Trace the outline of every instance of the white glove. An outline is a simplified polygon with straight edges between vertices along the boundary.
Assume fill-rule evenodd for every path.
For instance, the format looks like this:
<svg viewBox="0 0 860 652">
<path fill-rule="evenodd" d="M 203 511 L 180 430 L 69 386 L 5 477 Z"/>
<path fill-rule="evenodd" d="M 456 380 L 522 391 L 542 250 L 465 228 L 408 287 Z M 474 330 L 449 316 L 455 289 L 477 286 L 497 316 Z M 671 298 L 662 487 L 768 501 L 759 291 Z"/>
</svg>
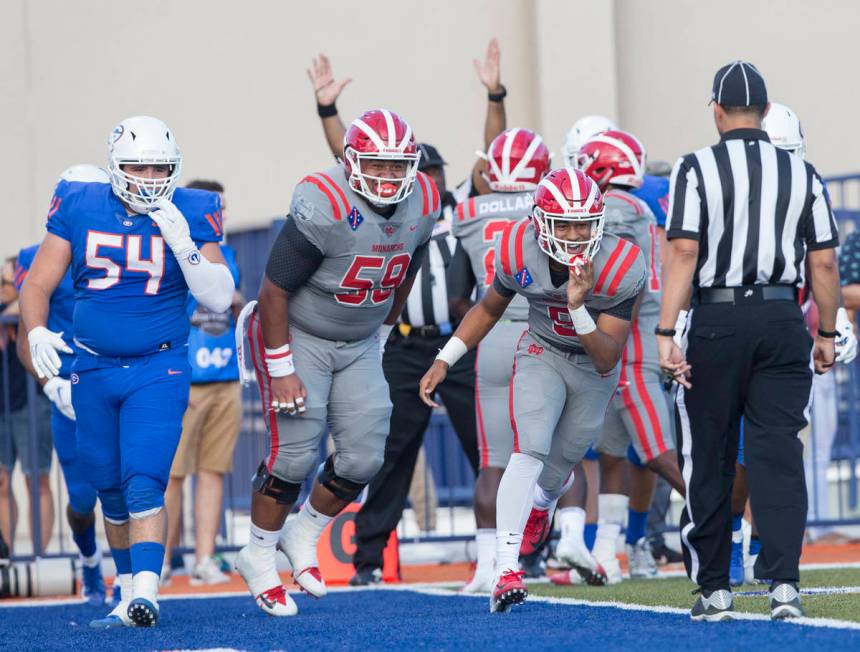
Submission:
<svg viewBox="0 0 860 652">
<path fill-rule="evenodd" d="M 42 326 L 37 326 L 28 332 L 29 349 L 33 366 L 39 378 L 49 379 L 59 374 L 61 363 L 57 351 L 72 354 L 72 350 L 62 339 L 62 332 L 53 332 Z"/>
<path fill-rule="evenodd" d="M 673 337 L 673 341 L 679 348 L 683 348 L 682 342 L 684 333 L 686 329 L 688 316 L 688 311 L 684 310 L 680 310 L 674 327 L 675 333 Z"/>
<path fill-rule="evenodd" d="M 197 248 L 190 236 L 190 230 L 187 220 L 178 208 L 169 199 L 163 198 L 157 202 L 157 209 L 149 213 L 149 217 L 157 224 L 165 241 L 178 259 L 186 257 Z"/>
<path fill-rule="evenodd" d="M 382 324 L 377 331 L 377 335 L 379 342 L 380 360 L 383 357 L 385 349 L 386 344 L 394 325 L 390 325 Z"/>
<path fill-rule="evenodd" d="M 853 361 L 857 355 L 858 343 L 853 328 L 853 323 L 849 320 L 846 309 L 842 307 L 837 310 L 836 323 L 836 330 L 839 334 L 835 340 L 835 347 L 836 357 L 835 361 L 847 364 Z"/>
<path fill-rule="evenodd" d="M 72 405 L 71 392 L 71 384 L 69 380 L 54 375 L 44 386 L 43 389 L 45 394 L 48 398 L 60 411 L 63 415 L 72 420 L 76 419 L 75 413 Z"/>
</svg>

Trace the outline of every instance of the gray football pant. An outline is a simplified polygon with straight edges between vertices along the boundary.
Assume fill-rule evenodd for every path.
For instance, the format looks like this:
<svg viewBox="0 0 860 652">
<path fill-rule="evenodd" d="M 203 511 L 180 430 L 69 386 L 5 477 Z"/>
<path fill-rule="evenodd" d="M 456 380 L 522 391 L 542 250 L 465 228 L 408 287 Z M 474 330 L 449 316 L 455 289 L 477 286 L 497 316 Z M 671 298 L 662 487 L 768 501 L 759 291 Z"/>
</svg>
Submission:
<svg viewBox="0 0 860 652">
<path fill-rule="evenodd" d="M 545 343 L 529 332 L 519 342 L 515 358 L 511 396 L 511 410 L 514 433 L 514 450 L 538 458 L 545 464 L 537 483 L 549 494 L 559 494 L 573 467 L 601 434 L 607 406 L 617 386 L 619 374 L 618 366 L 607 375 L 599 375 L 587 355 L 567 353 Z"/>
<path fill-rule="evenodd" d="M 290 483 L 302 483 L 319 464 L 320 444 L 327 425 L 335 447 L 334 467 L 336 475 L 356 483 L 367 484 L 382 465 L 391 409 L 388 386 L 382 371 L 379 343 L 375 336 L 354 342 L 332 341 L 314 336 L 293 326 L 291 330 L 291 348 L 297 376 L 303 381 L 307 392 L 306 411 L 302 416 L 270 412 L 270 380 L 262 363 L 263 347 L 258 318 L 255 313 L 249 324 L 249 337 L 270 439 L 270 450 L 266 460 L 269 473 Z"/>
</svg>

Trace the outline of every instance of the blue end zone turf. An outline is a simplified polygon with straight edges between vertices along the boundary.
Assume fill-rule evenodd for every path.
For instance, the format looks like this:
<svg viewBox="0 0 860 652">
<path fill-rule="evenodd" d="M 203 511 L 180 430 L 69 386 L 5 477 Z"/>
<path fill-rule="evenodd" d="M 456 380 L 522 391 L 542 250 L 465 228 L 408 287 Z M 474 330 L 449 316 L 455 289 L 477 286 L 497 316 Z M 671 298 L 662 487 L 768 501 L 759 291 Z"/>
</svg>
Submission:
<svg viewBox="0 0 860 652">
<path fill-rule="evenodd" d="M 86 623 L 102 612 L 86 605 L 0 608 L 0 648 L 12 650 L 138 650 L 230 647 L 244 650 L 307 649 L 318 651 L 333 649 L 504 649 L 508 650 L 581 649 L 687 649 L 705 650 L 752 649 L 761 650 L 778 649 L 837 650 L 860 649 L 860 631 L 797 626 L 766 621 L 739 621 L 727 623 L 692 623 L 687 616 L 596 607 L 530 602 L 506 615 L 488 614 L 488 598 L 431 596 L 410 591 L 376 590 L 330 593 L 323 601 L 296 595 L 300 615 L 290 618 L 272 618 L 258 610 L 250 597 L 163 600 L 160 605 L 162 616 L 156 629 L 90 630 Z"/>
</svg>

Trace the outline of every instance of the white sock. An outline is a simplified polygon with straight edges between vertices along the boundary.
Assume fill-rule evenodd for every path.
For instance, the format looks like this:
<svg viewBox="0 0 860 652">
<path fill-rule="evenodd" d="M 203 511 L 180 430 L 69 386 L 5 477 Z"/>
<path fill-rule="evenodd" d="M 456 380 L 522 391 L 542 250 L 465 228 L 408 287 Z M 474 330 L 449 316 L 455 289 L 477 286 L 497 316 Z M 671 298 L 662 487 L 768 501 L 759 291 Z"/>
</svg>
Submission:
<svg viewBox="0 0 860 652">
<path fill-rule="evenodd" d="M 131 573 L 117 575 L 115 582 L 119 583 L 120 591 L 121 589 L 122 602 L 127 604 L 131 599 L 133 595 L 133 577 Z"/>
<path fill-rule="evenodd" d="M 307 498 L 290 529 L 290 536 L 295 538 L 311 547 L 314 552 L 314 559 L 317 544 L 325 527 L 332 521 L 334 517 L 326 515 L 314 509 L 310 502 L 310 497 Z"/>
<path fill-rule="evenodd" d="M 620 534 L 627 512 L 629 500 L 627 496 L 620 494 L 599 494 L 598 499 L 598 510 L 599 518 L 593 554 L 600 559 L 607 559 L 616 556 L 617 548 L 617 540 Z"/>
<path fill-rule="evenodd" d="M 133 598 L 144 598 L 155 604 L 157 603 L 158 590 L 159 584 L 159 574 L 151 571 L 140 571 L 132 576 L 132 592 Z M 123 586 L 123 596 L 125 589 Z"/>
<path fill-rule="evenodd" d="M 506 570 L 517 570 L 518 564 L 519 550 L 524 528 L 533 504 L 534 488 L 544 465 L 540 460 L 522 453 L 513 453 L 503 475 L 497 495 L 496 571 L 497 574 Z"/>
<path fill-rule="evenodd" d="M 274 561 L 276 553 L 276 547 L 280 532 L 266 530 L 256 525 L 252 522 L 250 527 L 249 548 L 249 554 L 253 557 L 261 560 Z"/>
<path fill-rule="evenodd" d="M 492 528 L 477 529 L 476 536 L 477 560 L 475 574 L 493 573 L 495 565 L 496 541 L 496 530 Z"/>
<path fill-rule="evenodd" d="M 95 553 L 89 557 L 80 556 L 82 564 L 86 567 L 91 568 L 99 566 L 102 560 L 102 551 L 99 545 L 97 543 Z"/>
<path fill-rule="evenodd" d="M 566 539 L 572 539 L 584 543 L 584 532 L 586 513 L 581 507 L 567 507 L 559 510 L 558 513 L 559 526 L 561 530 L 561 538 Z"/>
</svg>

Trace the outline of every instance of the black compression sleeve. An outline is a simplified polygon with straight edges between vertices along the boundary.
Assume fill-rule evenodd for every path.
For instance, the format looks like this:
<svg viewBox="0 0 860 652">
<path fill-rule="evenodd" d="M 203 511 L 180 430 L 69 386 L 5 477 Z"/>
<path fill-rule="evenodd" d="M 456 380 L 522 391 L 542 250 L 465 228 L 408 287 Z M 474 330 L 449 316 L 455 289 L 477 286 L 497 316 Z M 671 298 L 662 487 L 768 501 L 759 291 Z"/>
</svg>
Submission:
<svg viewBox="0 0 860 652">
<path fill-rule="evenodd" d="M 458 239 L 456 247 L 446 274 L 448 293 L 449 298 L 459 298 L 468 299 L 471 295 L 476 283 L 470 260 L 466 251 Z"/>
<path fill-rule="evenodd" d="M 638 295 L 628 299 L 617 305 L 602 312 L 610 315 L 614 317 L 628 321 L 631 321 L 634 308 Z"/>
<path fill-rule="evenodd" d="M 321 264 L 324 258 L 324 254 L 304 236 L 298 229 L 292 216 L 288 215 L 286 221 L 271 250 L 266 268 L 266 275 L 273 284 L 288 292 L 294 292 L 304 285 Z"/>
<path fill-rule="evenodd" d="M 515 295 L 516 293 L 515 291 L 503 285 L 497 276 L 495 276 L 493 282 L 493 287 L 502 297 L 509 298 Z"/>
<path fill-rule="evenodd" d="M 416 275 L 421 267 L 425 258 L 428 254 L 429 240 L 416 248 L 407 271 L 406 278 L 410 278 Z"/>
</svg>

